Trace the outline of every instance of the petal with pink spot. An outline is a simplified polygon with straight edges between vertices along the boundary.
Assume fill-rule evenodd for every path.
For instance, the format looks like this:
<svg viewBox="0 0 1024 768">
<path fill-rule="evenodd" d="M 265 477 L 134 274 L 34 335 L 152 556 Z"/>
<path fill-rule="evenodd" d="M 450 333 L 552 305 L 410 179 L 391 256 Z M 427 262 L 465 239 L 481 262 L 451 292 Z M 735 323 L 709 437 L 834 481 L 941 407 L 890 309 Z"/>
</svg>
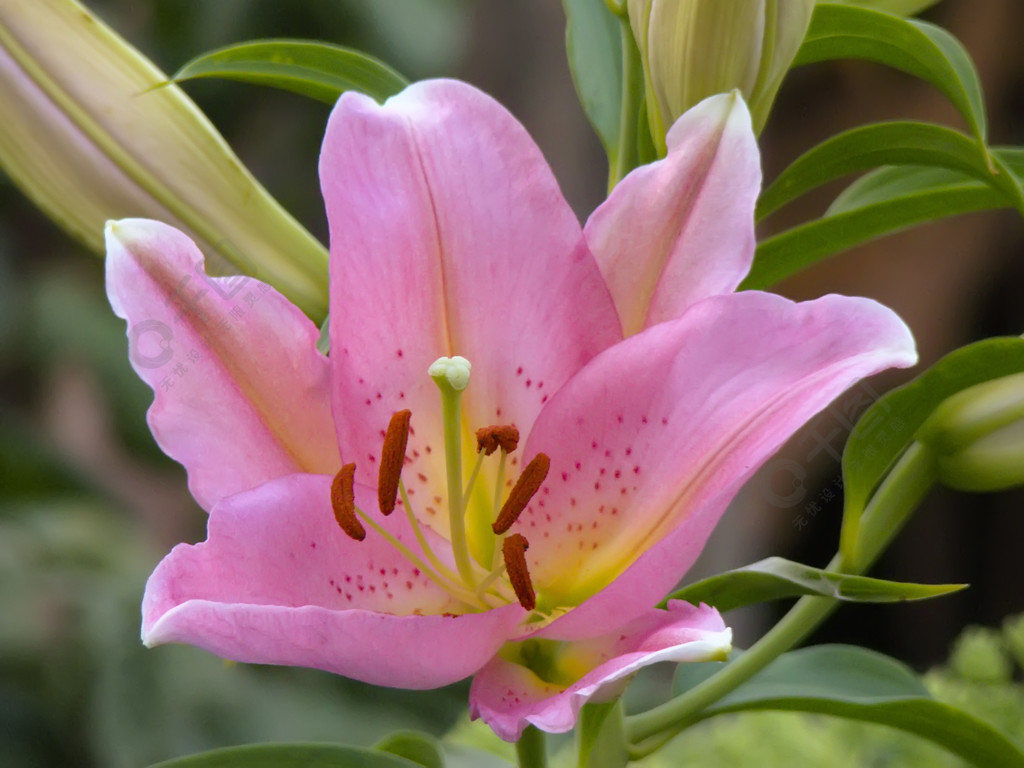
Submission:
<svg viewBox="0 0 1024 768">
<path fill-rule="evenodd" d="M 565 651 L 590 669 L 578 681 L 566 687 L 542 680 L 530 669 L 497 656 L 475 676 L 470 693 L 471 716 L 482 718 L 500 738 L 515 742 L 529 724 L 547 732 L 562 733 L 573 729 L 583 704 L 612 700 L 620 694 L 632 675 L 645 666 L 664 661 L 677 663 L 726 659 L 731 647 L 731 630 L 726 628 L 718 612 L 705 604 L 697 607 L 681 601 L 670 601 L 666 611 L 649 610 L 614 633 L 571 644 Z"/>
<path fill-rule="evenodd" d="M 726 503 L 752 473 L 802 424 L 855 381 L 891 366 L 908 366 L 916 360 L 913 339 L 897 315 L 870 300 L 831 296 L 800 304 L 769 294 L 747 292 L 704 300 L 680 318 L 648 329 L 599 356 L 561 390 L 541 415 L 527 442 L 527 455 L 542 451 L 552 458 L 547 482 L 516 525 L 530 542 L 529 567 L 542 604 L 576 606 L 607 585 L 673 530 L 686 524 L 690 543 L 671 568 L 628 582 L 637 592 L 621 603 L 612 601 L 574 620 L 579 607 L 551 625 L 580 623 L 581 631 L 600 632 L 660 599 L 683 575 L 709 535 Z M 690 518 L 715 500 L 714 513 Z"/>
<path fill-rule="evenodd" d="M 381 106 L 359 93 L 343 94 L 330 119 L 319 163 L 331 234 L 331 327 L 334 410 L 340 444 L 351 447 L 364 482 L 372 477 L 381 432 L 394 410 L 411 408 L 415 432 L 410 441 L 408 482 L 420 515 L 443 533 L 447 518 L 420 511 L 445 494 L 439 398 L 426 370 L 437 357 L 462 355 L 473 363 L 472 382 L 464 397 L 467 431 L 498 423 L 514 423 L 525 432 L 549 397 L 594 354 L 621 338 L 618 319 L 603 279 L 584 242 L 581 229 L 540 152 L 521 125 L 499 104 L 471 86 L 453 81 L 431 81 L 413 85 Z"/>
<path fill-rule="evenodd" d="M 182 641 L 238 661 L 315 667 L 376 684 L 410 688 L 438 687 L 465 677 L 484 664 L 508 638 L 514 636 L 525 612 L 518 605 L 472 614 L 372 529 L 361 543 L 351 539 L 337 527 L 329 500 L 331 477 L 295 474 L 225 499 L 211 511 L 207 541 L 175 547 L 149 578 L 143 603 L 143 641 L 148 645 Z M 398 511 L 386 520 L 388 530 L 406 543 L 415 541 L 404 517 Z M 357 502 L 373 510 L 374 494 L 370 488 L 357 487 Z"/>
</svg>

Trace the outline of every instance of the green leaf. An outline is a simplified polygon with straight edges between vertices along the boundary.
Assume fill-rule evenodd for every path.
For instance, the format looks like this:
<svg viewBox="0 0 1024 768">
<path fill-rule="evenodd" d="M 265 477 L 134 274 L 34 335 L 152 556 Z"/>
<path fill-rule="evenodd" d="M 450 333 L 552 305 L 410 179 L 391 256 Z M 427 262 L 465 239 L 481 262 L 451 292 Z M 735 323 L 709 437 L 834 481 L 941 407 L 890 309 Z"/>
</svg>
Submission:
<svg viewBox="0 0 1024 768">
<path fill-rule="evenodd" d="M 833 137 L 805 153 L 784 170 L 761 195 L 758 201 L 757 218 L 761 219 L 808 191 L 843 176 L 887 165 L 913 165 L 937 167 L 955 170 L 989 185 L 1005 194 L 1010 202 L 1024 212 L 1024 196 L 1019 181 L 1000 159 L 993 157 L 973 139 L 957 131 L 941 126 L 917 122 L 888 122 L 859 127 Z"/>
<path fill-rule="evenodd" d="M 770 237 L 759 243 L 751 270 L 740 289 L 765 289 L 823 259 L 875 238 L 896 232 L 918 224 L 944 217 L 1010 206 L 1007 197 L 989 186 L 961 173 L 945 169 L 909 168 L 883 168 L 855 182 L 835 200 L 825 216 Z M 993 152 L 994 159 L 1009 170 L 1020 184 L 1024 178 L 1024 150 L 1004 149 Z"/>
<path fill-rule="evenodd" d="M 887 13 L 852 6 L 823 3 L 816 7 L 809 30 L 793 64 L 797 66 L 827 60 L 852 58 L 872 61 L 895 68 L 927 81 L 940 90 L 963 116 L 972 133 L 983 143 L 987 132 L 982 91 L 977 73 L 966 50 L 954 37 L 940 27 L 922 21 L 901 18 Z"/>
<path fill-rule="evenodd" d="M 860 519 L 874 490 L 890 468 L 914 440 L 919 429 L 936 407 L 948 397 L 964 389 L 988 381 L 1024 371 L 1024 339 L 1017 336 L 984 340 L 959 349 L 946 356 L 911 382 L 886 394 L 867 409 L 850 434 L 843 454 L 844 504 L 842 552 L 848 559 L 854 559 Z"/>
<path fill-rule="evenodd" d="M 837 3 L 871 8 L 903 16 L 916 15 L 922 11 L 936 4 L 940 0 L 830 0 Z"/>
<path fill-rule="evenodd" d="M 438 740 L 431 735 L 415 731 L 397 731 L 386 736 L 374 745 L 375 749 L 402 757 L 425 768 L 444 768 L 445 762 L 443 752 Z"/>
<path fill-rule="evenodd" d="M 852 646 L 826 645 L 802 649 L 782 655 L 749 681 L 697 715 L 694 722 L 726 713 L 759 710 L 787 710 L 829 715 L 896 728 L 934 742 L 966 760 L 984 768 L 1024 765 L 1024 753 L 1002 733 L 986 723 L 949 705 L 933 700 L 915 674 L 900 662 L 872 651 Z M 720 670 L 722 665 L 681 664 L 674 687 L 679 694 Z"/>
<path fill-rule="evenodd" d="M 408 86 L 407 80 L 383 62 L 355 50 L 331 44 L 298 40 L 273 39 L 252 41 L 220 48 L 202 55 L 185 64 L 171 79 L 175 82 L 199 78 L 221 78 L 265 85 L 295 92 L 333 105 L 342 93 L 349 90 L 360 91 L 381 102 Z"/>
<path fill-rule="evenodd" d="M 929 585 L 893 582 L 872 578 L 833 573 L 777 557 L 770 557 L 747 566 L 710 577 L 685 587 L 670 595 L 668 599 L 684 600 L 696 604 L 704 602 L 723 612 L 751 604 L 786 598 L 810 595 L 830 597 L 841 601 L 881 603 L 924 599 L 956 592 L 968 586 L 961 584 Z"/>
<path fill-rule="evenodd" d="M 220 749 L 154 764 L 150 768 L 422 768 L 418 764 L 397 756 L 373 750 L 339 745 L 319 744 L 265 744 Z"/>
<path fill-rule="evenodd" d="M 625 749 L 624 712 L 621 698 L 606 702 L 585 704 L 580 712 L 578 727 L 576 731 L 577 751 L 577 768 L 624 768 L 630 761 Z"/>
<path fill-rule="evenodd" d="M 621 129 L 622 93 L 622 55 L 621 24 L 603 0 L 562 0 L 567 21 L 566 40 L 569 65 L 579 99 L 612 164 L 619 151 Z"/>
</svg>

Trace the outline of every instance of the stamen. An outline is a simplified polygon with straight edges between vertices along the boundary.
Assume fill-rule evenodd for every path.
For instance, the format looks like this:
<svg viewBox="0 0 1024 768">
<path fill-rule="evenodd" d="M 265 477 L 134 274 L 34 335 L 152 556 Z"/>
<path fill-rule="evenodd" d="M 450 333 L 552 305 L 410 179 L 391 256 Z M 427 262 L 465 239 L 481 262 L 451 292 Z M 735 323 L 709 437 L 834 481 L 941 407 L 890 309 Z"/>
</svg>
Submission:
<svg viewBox="0 0 1024 768">
<path fill-rule="evenodd" d="M 499 447 L 507 453 L 515 452 L 520 435 L 518 429 L 513 425 L 496 425 L 479 429 L 476 433 L 478 452 L 483 451 L 485 455 L 489 456 Z"/>
<path fill-rule="evenodd" d="M 525 553 L 529 545 L 527 539 L 520 534 L 512 534 L 504 539 L 502 548 L 507 573 L 511 584 L 518 600 L 524 609 L 531 611 L 536 607 L 536 597 L 527 567 Z"/>
<path fill-rule="evenodd" d="M 355 513 L 392 546 L 397 550 L 425 576 L 458 600 L 475 609 L 488 609 L 489 605 L 479 601 L 475 594 L 455 584 L 450 584 L 445 581 L 442 576 L 436 573 L 419 557 L 407 546 L 385 529 L 376 521 L 356 506 Z"/>
<path fill-rule="evenodd" d="M 459 578 L 439 560 L 429 545 L 414 512 L 404 485 L 400 480 L 399 489 L 408 520 L 419 544 L 421 550 L 428 560 L 438 573 L 454 585 L 459 585 Z"/>
<path fill-rule="evenodd" d="M 355 463 L 350 463 L 343 466 L 336 475 L 331 486 L 331 502 L 336 520 L 340 528 L 355 541 L 363 541 L 367 533 L 355 514 L 354 493 L 354 481 Z"/>
<path fill-rule="evenodd" d="M 492 529 L 495 534 L 502 534 L 509 530 L 529 503 L 542 484 L 550 468 L 550 459 L 544 453 L 539 453 L 529 462 L 520 475 L 496 519 L 492 525 Z"/>
<path fill-rule="evenodd" d="M 393 413 L 385 435 L 379 467 L 378 500 L 381 513 L 386 516 L 392 513 L 396 505 L 400 476 L 404 463 L 409 431 L 411 413 L 408 409 Z"/>
</svg>

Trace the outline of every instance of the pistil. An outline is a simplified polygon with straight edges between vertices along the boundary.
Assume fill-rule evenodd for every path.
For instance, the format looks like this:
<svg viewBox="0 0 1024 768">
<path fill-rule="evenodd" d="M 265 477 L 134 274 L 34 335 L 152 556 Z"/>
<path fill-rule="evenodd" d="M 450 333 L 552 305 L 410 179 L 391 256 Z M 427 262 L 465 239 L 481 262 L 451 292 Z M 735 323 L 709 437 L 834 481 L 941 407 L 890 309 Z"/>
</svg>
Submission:
<svg viewBox="0 0 1024 768">
<path fill-rule="evenodd" d="M 502 505 L 508 454 L 517 448 L 520 434 L 514 425 L 487 426 L 476 432 L 478 455 L 467 484 L 463 488 L 462 420 L 461 397 L 470 380 L 470 363 L 463 357 L 441 358 L 430 366 L 429 374 L 440 389 L 448 492 L 449 540 L 455 572 L 433 552 L 401 478 L 410 431 L 411 412 L 405 409 L 394 413 L 384 434 L 378 477 L 378 505 L 383 517 L 392 514 L 400 499 L 420 552 L 416 552 L 354 504 L 354 464 L 344 465 L 331 484 L 331 502 L 337 522 L 344 532 L 356 541 L 363 541 L 370 527 L 431 580 L 471 610 L 484 610 L 517 601 L 528 611 L 536 609 L 536 596 L 524 556 L 529 542 L 519 533 L 507 534 L 543 484 L 551 464 L 546 454 L 537 454 L 523 469 Z M 467 528 L 467 510 L 485 458 L 501 449 L 490 516 L 474 514 L 474 534 L 481 538 L 473 544 L 483 551 L 470 551 Z M 483 507 L 474 512 L 487 513 Z M 475 554 L 479 567 L 471 558 Z"/>
<path fill-rule="evenodd" d="M 476 581 L 470 557 L 465 526 L 465 504 L 462 481 L 462 461 L 461 396 L 469 381 L 471 365 L 465 358 L 456 356 L 451 358 L 443 357 L 434 362 L 427 371 L 441 392 L 449 514 L 450 538 L 457 570 L 464 583 L 471 589 L 475 589 Z"/>
</svg>

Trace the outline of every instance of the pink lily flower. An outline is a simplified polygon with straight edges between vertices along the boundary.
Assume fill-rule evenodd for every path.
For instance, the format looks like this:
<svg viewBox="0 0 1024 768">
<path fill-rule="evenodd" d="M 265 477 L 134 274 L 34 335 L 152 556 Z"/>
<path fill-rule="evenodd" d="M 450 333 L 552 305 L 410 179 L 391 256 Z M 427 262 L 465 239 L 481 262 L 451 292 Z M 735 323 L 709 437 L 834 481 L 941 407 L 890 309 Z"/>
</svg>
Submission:
<svg viewBox="0 0 1024 768">
<path fill-rule="evenodd" d="M 503 738 L 514 741 L 529 723 L 553 733 L 570 730 L 583 703 L 613 698 L 636 669 L 655 662 L 722 658 L 731 635 L 714 608 L 672 602 L 665 611 L 653 608 L 688 570 L 738 488 L 798 427 L 861 376 L 916 361 L 911 333 L 891 311 L 870 300 L 833 296 L 799 304 L 764 292 L 733 292 L 749 267 L 754 247 L 753 207 L 760 183 L 759 159 L 746 107 L 737 95 L 712 97 L 680 118 L 668 136 L 669 156 L 627 176 L 581 230 L 535 144 L 512 116 L 487 96 L 458 81 L 417 83 L 382 106 L 359 94 L 344 94 L 330 118 L 319 164 L 331 235 L 329 357 L 317 351 L 318 328 L 277 292 L 253 278 L 206 278 L 199 250 L 180 232 L 154 221 L 128 220 L 108 224 L 107 286 L 114 312 L 128 321 L 132 362 L 156 393 L 148 423 L 164 451 L 187 467 L 191 491 L 210 514 L 207 541 L 175 547 L 151 575 L 144 598 L 142 636 L 147 645 L 181 641 L 242 662 L 312 666 L 375 684 L 424 690 L 474 675 L 470 708 Z"/>
</svg>

